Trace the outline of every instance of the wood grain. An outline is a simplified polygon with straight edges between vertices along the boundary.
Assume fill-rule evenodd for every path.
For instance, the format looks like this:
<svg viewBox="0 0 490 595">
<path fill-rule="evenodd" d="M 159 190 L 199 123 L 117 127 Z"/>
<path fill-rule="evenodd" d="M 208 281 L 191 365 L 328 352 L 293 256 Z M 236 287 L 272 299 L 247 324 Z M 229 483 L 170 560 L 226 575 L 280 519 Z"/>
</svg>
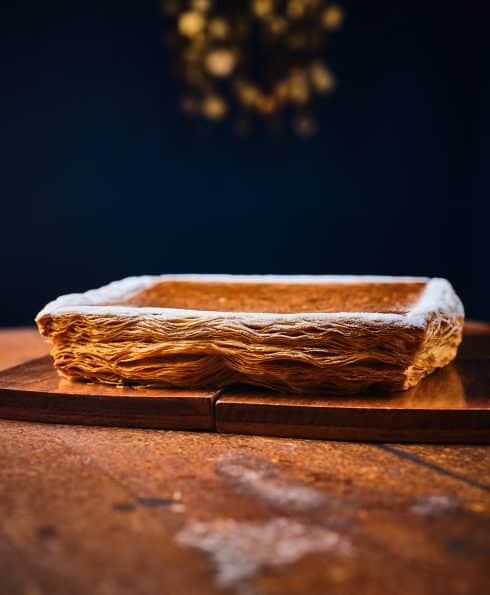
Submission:
<svg viewBox="0 0 490 595">
<path fill-rule="evenodd" d="M 49 358 L 34 360 L 0 373 L 0 416 L 11 419 L 118 426 L 208 430 L 241 433 L 327 439 L 417 442 L 490 443 L 490 367 L 486 358 L 488 353 L 480 337 L 490 337 L 490 332 L 481 325 L 468 325 L 464 342 L 465 354 L 453 364 L 436 372 L 412 389 L 398 393 L 339 396 L 298 396 L 248 388 L 238 388 L 215 393 L 211 392 L 122 387 L 73 381 L 59 378 Z"/>
<path fill-rule="evenodd" d="M 43 357 L 0 372 L 0 417 L 48 422 L 90 424 L 114 426 L 123 426 L 210 430 L 214 429 L 214 407 L 215 393 L 202 391 L 157 389 L 122 387 L 71 381 L 58 376 L 49 357 Z"/>
<path fill-rule="evenodd" d="M 0 528 L 17 554 L 8 558 L 17 568 L 30 567 L 29 581 L 43 593 L 78 593 L 149 595 L 153 593 L 256 593 L 261 595 L 346 594 L 398 593 L 400 583 L 406 595 L 471 595 L 485 591 L 490 574 L 487 562 L 490 551 L 490 494 L 480 488 L 372 445 L 258 437 L 114 428 L 32 424 L 0 420 Z M 334 550 L 307 553 L 288 563 L 277 563 L 277 545 L 266 529 L 278 519 L 304 528 L 303 540 L 308 543 L 319 527 L 332 533 L 351 545 L 348 554 Z M 253 526 L 256 540 L 249 550 L 238 533 L 229 533 L 225 522 L 231 519 L 244 535 Z M 207 532 L 189 545 L 182 545 L 180 536 L 201 525 Z M 219 582 L 219 568 L 231 571 L 232 579 L 223 587 Z M 0 589 L 2 595 L 23 594 L 20 578 L 9 591 Z M 257 552 L 267 562 L 254 566 Z M 223 555 L 214 556 L 213 543 Z"/>
<path fill-rule="evenodd" d="M 145 506 L 136 506 L 128 510 L 121 509 L 121 504 L 132 501 L 132 494 L 89 462 L 88 454 L 81 455 L 71 449 L 54 433 L 48 432 L 48 426 L 29 425 L 27 431 L 20 423 L 2 423 L 0 445 L 0 532 L 10 546 L 10 561 L 23 572 L 10 584 L 0 580 L 0 594 L 7 595 L 30 592 L 20 590 L 26 586 L 22 565 L 30 568 L 28 580 L 38 588 L 31 588 L 31 592 L 37 593 L 86 595 L 90 594 L 154 595 L 164 583 L 168 593 L 213 593 L 212 584 L 205 563 L 190 550 L 183 550 Z M 22 562 L 13 558 L 16 551 Z"/>
<path fill-rule="evenodd" d="M 485 359 L 464 359 L 438 371 L 410 390 L 392 394 L 378 394 L 344 397 L 299 397 L 263 391 L 259 392 L 244 388 L 224 392 L 216 403 L 216 427 L 218 432 L 225 432 L 327 439 L 415 442 L 490 443 L 490 367 Z"/>
<path fill-rule="evenodd" d="M 210 433 L 44 424 L 0 420 L 0 595 L 152 595 L 159 593 L 206 595 L 211 593 L 269 595 L 376 595 L 380 593 L 412 595 L 478 595 L 487 591 L 490 578 L 490 493 L 485 488 L 490 470 L 490 448 L 481 446 L 381 445 Z M 289 563 L 280 562 L 277 540 L 266 531 L 278 517 L 304 527 L 303 539 L 309 543 L 319 526 L 348 541 L 353 549 L 349 555 L 332 550 L 305 553 Z M 235 571 L 250 570 L 246 578 L 235 578 L 225 587 L 218 585 L 219 564 Z M 257 539 L 248 550 L 238 532 L 227 533 L 226 520 L 234 521 L 245 536 L 253 524 Z M 200 525 L 208 532 L 187 546 L 178 537 Z M 266 563 L 253 566 L 256 552 L 265 556 Z M 221 555 L 214 555 L 206 545 L 213 541 Z"/>
<path fill-rule="evenodd" d="M 425 466 L 429 466 L 438 471 L 460 479 L 471 485 L 477 485 L 490 492 L 490 466 L 488 457 L 489 448 L 484 446 L 478 447 L 443 444 L 437 449 L 429 449 L 423 444 L 400 444 L 387 447 L 391 452 Z"/>
</svg>

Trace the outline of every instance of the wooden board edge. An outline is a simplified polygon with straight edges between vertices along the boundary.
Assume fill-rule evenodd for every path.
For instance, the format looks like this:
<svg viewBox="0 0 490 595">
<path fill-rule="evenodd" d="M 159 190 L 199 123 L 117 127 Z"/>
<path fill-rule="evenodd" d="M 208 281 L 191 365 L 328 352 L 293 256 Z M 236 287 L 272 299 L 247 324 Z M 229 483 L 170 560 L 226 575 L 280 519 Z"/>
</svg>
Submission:
<svg viewBox="0 0 490 595">
<path fill-rule="evenodd" d="M 217 431 L 221 433 L 235 433 L 333 440 L 380 442 L 479 444 L 490 444 L 490 410 L 473 409 L 463 410 L 430 410 L 382 409 L 376 410 L 323 408 L 319 410 L 311 407 L 307 417 L 313 423 L 305 423 L 305 415 L 299 406 L 261 404 L 257 406 L 218 400 L 215 405 L 215 419 Z M 368 425 L 362 422 L 367 415 L 371 418 Z"/>
<path fill-rule="evenodd" d="M 392 443 L 441 444 L 463 444 L 467 445 L 480 444 L 490 444 L 490 438 L 488 430 L 441 431 L 430 429 L 411 429 L 406 432 L 395 430 L 373 428 L 321 426 L 316 427 L 300 425 L 270 424 L 252 423 L 247 424 L 216 420 L 216 432 L 223 434 L 236 434 L 305 439 L 355 442 Z"/>
<path fill-rule="evenodd" d="M 115 397 L 96 395 L 52 393 L 32 390 L 13 389 L 0 387 L 0 418 L 6 419 L 47 423 L 61 423 L 81 425 L 93 425 L 127 427 L 137 427 L 159 429 L 215 431 L 215 396 L 188 405 L 188 412 L 185 406 L 177 413 L 172 413 L 169 404 L 178 402 L 178 397 L 142 397 L 138 398 L 138 409 L 125 407 L 130 401 L 132 397 Z M 97 409 L 92 407 L 97 403 Z"/>
</svg>

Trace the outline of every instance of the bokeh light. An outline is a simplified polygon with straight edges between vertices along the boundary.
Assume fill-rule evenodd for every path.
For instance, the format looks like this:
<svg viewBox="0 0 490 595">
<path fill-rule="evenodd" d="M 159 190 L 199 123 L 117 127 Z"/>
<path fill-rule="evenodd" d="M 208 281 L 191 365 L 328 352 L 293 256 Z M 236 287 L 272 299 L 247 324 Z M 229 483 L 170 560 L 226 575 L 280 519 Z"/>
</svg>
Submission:
<svg viewBox="0 0 490 595">
<path fill-rule="evenodd" d="M 180 108 L 189 116 L 201 116 L 212 122 L 222 121 L 228 115 L 235 119 L 235 129 L 242 134 L 248 133 L 259 120 L 266 121 L 268 128 L 276 130 L 285 124 L 297 135 L 304 138 L 314 136 L 318 127 L 313 114 L 315 103 L 319 97 L 332 92 L 336 86 L 336 78 L 325 60 L 327 37 L 343 25 L 345 14 L 341 5 L 322 0 L 193 0 L 163 0 L 162 12 L 168 23 L 167 41 L 176 65 L 175 71 L 185 87 Z"/>
</svg>

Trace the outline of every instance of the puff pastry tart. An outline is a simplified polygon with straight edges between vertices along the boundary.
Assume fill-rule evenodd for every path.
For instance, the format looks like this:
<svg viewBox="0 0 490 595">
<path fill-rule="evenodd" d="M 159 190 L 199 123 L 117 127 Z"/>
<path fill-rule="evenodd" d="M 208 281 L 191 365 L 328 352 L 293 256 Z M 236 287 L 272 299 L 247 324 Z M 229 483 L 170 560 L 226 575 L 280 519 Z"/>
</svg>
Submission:
<svg viewBox="0 0 490 595">
<path fill-rule="evenodd" d="M 357 392 L 373 389 L 393 391 L 412 387 L 428 374 L 452 361 L 461 342 L 464 313 L 462 304 L 448 281 L 439 278 L 330 276 L 254 276 L 165 275 L 131 277 L 85 293 L 65 295 L 48 304 L 37 316 L 36 321 L 41 334 L 53 344 L 52 356 L 59 373 L 66 377 L 113 384 L 136 383 L 175 387 L 219 387 L 239 382 L 296 393 Z"/>
</svg>

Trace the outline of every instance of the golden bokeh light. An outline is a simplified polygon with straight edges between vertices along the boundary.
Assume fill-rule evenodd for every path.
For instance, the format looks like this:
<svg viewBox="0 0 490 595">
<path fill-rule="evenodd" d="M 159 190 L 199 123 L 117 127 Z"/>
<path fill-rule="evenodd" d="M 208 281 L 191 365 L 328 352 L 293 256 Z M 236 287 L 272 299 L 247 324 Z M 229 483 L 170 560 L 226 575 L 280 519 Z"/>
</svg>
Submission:
<svg viewBox="0 0 490 595">
<path fill-rule="evenodd" d="M 325 65 L 320 62 L 315 62 L 311 67 L 310 72 L 312 83 L 316 90 L 320 93 L 327 93 L 331 91 L 335 88 L 335 78 L 331 71 Z"/>
<path fill-rule="evenodd" d="M 195 11 L 188 11 L 181 14 L 178 21 L 178 30 L 183 36 L 191 38 L 195 36 L 203 30 L 205 23 L 205 19 L 199 12 Z"/>
<path fill-rule="evenodd" d="M 263 96 L 258 98 L 257 107 L 259 112 L 265 115 L 270 115 L 275 112 L 277 107 L 277 103 L 276 99 L 272 96 Z"/>
<path fill-rule="evenodd" d="M 222 97 L 215 95 L 210 95 L 205 98 L 203 103 L 202 110 L 204 115 L 211 120 L 220 120 L 225 116 L 227 109 L 226 103 Z"/>
<path fill-rule="evenodd" d="M 191 5 L 194 10 L 204 13 L 210 10 L 212 4 L 210 0 L 192 0 Z"/>
<path fill-rule="evenodd" d="M 239 82 L 237 85 L 238 95 L 239 99 L 243 106 L 249 108 L 253 108 L 256 104 L 259 94 L 257 88 L 252 85 L 248 83 L 243 83 Z"/>
<path fill-rule="evenodd" d="M 212 50 L 206 55 L 205 62 L 206 70 L 215 77 L 225 77 L 229 76 L 235 67 L 236 59 L 234 54 L 231 50 L 222 48 L 223 49 L 216 49 Z"/>
<path fill-rule="evenodd" d="M 209 21 L 208 30 L 211 37 L 218 40 L 222 40 L 226 39 L 229 34 L 229 27 L 228 23 L 225 19 L 221 18 L 214 18 Z"/>
<path fill-rule="evenodd" d="M 343 25 L 344 19 L 344 10 L 339 4 L 333 4 L 326 7 L 322 15 L 322 23 L 324 27 L 328 30 L 333 31 L 337 30 Z"/>
<path fill-rule="evenodd" d="M 255 15 L 260 18 L 264 19 L 272 14 L 274 8 L 274 4 L 273 0 L 253 0 L 252 5 L 252 9 Z"/>
<path fill-rule="evenodd" d="M 346 14 L 341 6 L 324 0 L 234 0 L 230 2 L 215 0 L 163 0 L 162 11 L 169 24 L 167 43 L 175 60 L 174 69 L 184 86 L 181 110 L 189 116 L 200 116 L 215 122 L 230 116 L 235 119 L 235 129 L 241 134 L 248 133 L 256 121 L 264 120 L 269 130 L 274 131 L 280 128 L 282 123 L 288 122 L 295 134 L 306 139 L 316 133 L 318 126 L 313 113 L 315 105 L 321 96 L 333 92 L 337 79 L 325 61 L 327 38 L 342 26 Z"/>
<path fill-rule="evenodd" d="M 299 104 L 306 104 L 310 97 L 310 91 L 309 82 L 306 73 L 301 70 L 294 70 L 291 74 L 289 81 L 289 97 L 292 103 Z"/>
<path fill-rule="evenodd" d="M 284 18 L 280 17 L 276 17 L 271 20 L 269 24 L 269 28 L 271 32 L 277 35 L 284 34 L 288 29 L 288 21 Z"/>
<path fill-rule="evenodd" d="M 304 16 L 306 9 L 306 3 L 302 0 L 288 0 L 286 12 L 287 16 L 292 19 L 295 20 L 302 18 Z"/>
</svg>

